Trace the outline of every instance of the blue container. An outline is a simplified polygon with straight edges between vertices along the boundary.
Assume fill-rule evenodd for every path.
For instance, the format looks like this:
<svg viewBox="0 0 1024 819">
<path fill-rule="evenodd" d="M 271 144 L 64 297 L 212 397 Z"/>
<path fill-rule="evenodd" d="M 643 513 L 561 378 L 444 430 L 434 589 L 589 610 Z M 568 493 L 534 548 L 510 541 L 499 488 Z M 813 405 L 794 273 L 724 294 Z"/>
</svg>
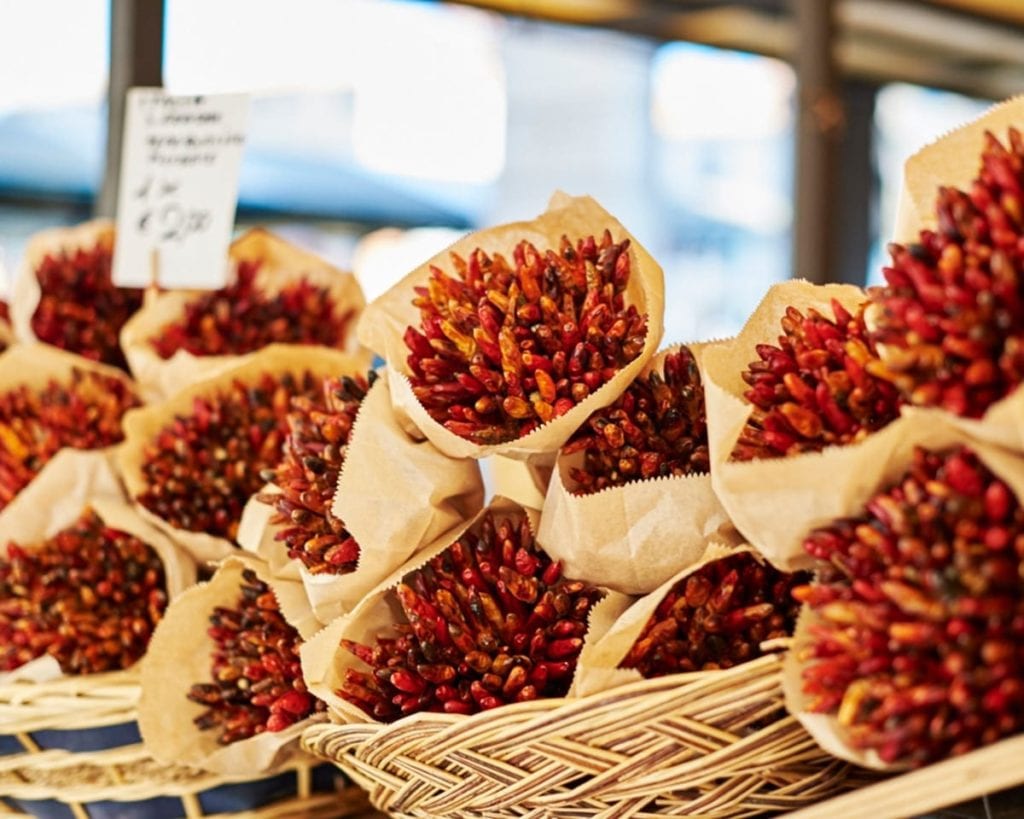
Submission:
<svg viewBox="0 0 1024 819">
<path fill-rule="evenodd" d="M 256 809 L 295 795 L 297 788 L 296 772 L 290 771 L 251 782 L 222 785 L 197 794 L 204 814 L 229 813 Z M 123 802 L 108 800 L 87 803 L 83 806 L 91 819 L 180 819 L 184 814 L 184 807 L 178 797 L 157 797 L 151 799 L 133 802 Z M 40 819 L 75 819 L 69 805 L 56 800 L 11 800 L 11 806 Z M 325 764 L 313 769 L 312 784 L 314 792 L 325 793 L 334 791 L 341 775 L 334 766 Z"/>
</svg>

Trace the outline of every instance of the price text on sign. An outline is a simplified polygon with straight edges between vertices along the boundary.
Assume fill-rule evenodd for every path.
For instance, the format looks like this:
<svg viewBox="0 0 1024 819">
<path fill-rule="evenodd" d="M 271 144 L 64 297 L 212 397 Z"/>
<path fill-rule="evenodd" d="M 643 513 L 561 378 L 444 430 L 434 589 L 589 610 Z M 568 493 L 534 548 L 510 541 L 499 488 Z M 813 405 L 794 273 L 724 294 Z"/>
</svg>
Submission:
<svg viewBox="0 0 1024 819">
<path fill-rule="evenodd" d="M 247 94 L 172 96 L 158 89 L 137 89 L 128 92 L 119 193 L 113 279 L 118 286 L 144 287 L 156 281 L 161 287 L 215 289 L 225 285 L 228 272 L 227 253 L 234 222 L 240 164 L 244 145 L 249 103 Z"/>
</svg>

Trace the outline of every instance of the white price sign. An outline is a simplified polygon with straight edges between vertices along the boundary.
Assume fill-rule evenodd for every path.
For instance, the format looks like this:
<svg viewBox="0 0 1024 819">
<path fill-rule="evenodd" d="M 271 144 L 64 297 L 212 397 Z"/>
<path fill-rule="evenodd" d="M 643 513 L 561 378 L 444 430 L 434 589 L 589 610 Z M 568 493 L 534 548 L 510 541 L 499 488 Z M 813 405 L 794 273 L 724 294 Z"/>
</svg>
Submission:
<svg viewBox="0 0 1024 819">
<path fill-rule="evenodd" d="M 244 147 L 249 100 L 246 94 L 175 96 L 158 89 L 135 88 L 127 94 L 124 137 L 118 203 L 116 241 L 113 264 L 113 281 L 118 286 L 215 289 L 225 285 L 228 273 L 227 254 L 234 222 L 240 165 Z"/>
</svg>

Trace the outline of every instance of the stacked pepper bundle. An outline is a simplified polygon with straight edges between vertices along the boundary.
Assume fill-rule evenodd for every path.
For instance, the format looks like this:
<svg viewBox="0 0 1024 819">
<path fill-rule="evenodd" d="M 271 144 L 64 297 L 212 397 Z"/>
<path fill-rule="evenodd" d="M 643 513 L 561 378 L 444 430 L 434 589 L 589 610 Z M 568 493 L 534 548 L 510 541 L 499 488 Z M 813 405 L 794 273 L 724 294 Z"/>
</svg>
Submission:
<svg viewBox="0 0 1024 819">
<path fill-rule="evenodd" d="M 854 748 L 875 750 L 884 761 L 920 765 L 987 744 L 1024 728 L 1024 571 L 1024 510 L 1006 484 L 993 475 L 970 449 L 960 447 L 942 455 L 918 449 L 904 479 L 868 500 L 863 514 L 814 531 L 805 542 L 806 551 L 823 562 L 817 581 L 794 590 L 798 599 L 808 602 L 821 619 L 801 657 L 811 662 L 804 672 L 804 690 L 811 698 L 809 710 L 836 713 Z"/>
<path fill-rule="evenodd" d="M 408 327 L 405 334 L 413 392 L 431 417 L 459 436 L 481 445 L 510 442 L 569 410 L 609 380 L 642 351 L 647 330 L 647 318 L 625 304 L 623 295 L 630 276 L 629 240 L 615 243 L 607 230 L 599 242 L 592 235 L 572 243 L 564 236 L 559 250 L 539 250 L 525 240 L 514 247 L 512 265 L 498 253 L 492 257 L 478 248 L 465 260 L 453 254 L 454 277 L 433 266 L 427 286 L 416 288 L 421 328 Z"/>
<path fill-rule="evenodd" d="M 244 383 L 236 378 L 230 385 L 194 399 L 192 414 L 178 416 L 158 433 L 143 454 L 142 471 L 147 488 L 135 499 L 156 515 L 177 528 L 234 539 L 244 505 L 262 486 L 261 471 L 275 467 L 280 462 L 282 445 L 288 433 L 287 420 L 291 399 L 303 396 L 320 407 L 321 383 L 311 373 L 305 372 L 300 375 L 286 373 L 279 375 L 265 374 L 254 383 Z"/>
<path fill-rule="evenodd" d="M 884 270 L 887 286 L 872 291 L 873 341 L 885 345 L 884 365 L 877 365 L 876 372 L 896 384 L 908 401 L 920 405 L 941 407 L 959 416 L 980 417 L 988 407 L 1017 387 L 1024 377 L 1024 283 L 1019 272 L 1024 262 L 1022 198 L 1024 191 L 1024 136 L 1011 127 L 1008 148 L 987 132 L 981 170 L 967 193 L 947 186 L 940 189 L 936 205 L 938 231 L 920 231 L 918 242 L 907 246 L 891 244 L 892 265 Z"/>
<path fill-rule="evenodd" d="M 142 306 L 143 290 L 115 287 L 112 281 L 112 236 L 101 240 L 93 247 L 46 255 L 35 272 L 41 291 L 40 301 L 31 319 L 32 331 L 39 340 L 82 356 L 127 370 L 128 366 L 119 344 L 119 335 L 124 323 Z"/>
<path fill-rule="evenodd" d="M 285 286 L 273 296 L 256 283 L 259 263 L 244 261 L 238 264 L 235 282 L 222 289 L 204 293 L 186 305 L 181 318 L 166 325 L 150 342 L 160 358 L 169 359 L 180 349 L 196 356 L 241 355 L 275 343 L 314 345 L 338 348 L 343 346 L 353 310 L 343 311 L 326 288 L 316 286 L 306 277 Z"/>
<path fill-rule="evenodd" d="M 586 454 L 581 468 L 572 467 L 570 475 L 577 484 L 576 493 L 584 494 L 636 480 L 705 473 L 710 470 L 703 387 L 695 360 L 689 349 L 683 347 L 664 358 L 663 375 L 655 371 L 636 379 L 618 400 L 609 406 L 593 413 L 585 424 L 562 449 L 563 456 L 582 451 Z"/>
<path fill-rule="evenodd" d="M 256 498 L 276 509 L 271 523 L 284 526 L 275 537 L 286 544 L 289 558 L 299 559 L 311 573 L 343 574 L 354 571 L 359 557 L 359 546 L 347 531 L 343 522 L 333 514 L 332 503 L 351 430 L 362 401 L 377 376 L 372 370 L 367 378 L 346 376 L 323 380 L 323 402 L 314 402 L 308 395 L 292 398 L 292 409 L 288 417 L 289 432 L 283 448 L 282 459 L 275 469 L 263 470 L 262 480 L 274 483 L 281 491 L 260 493 Z"/>
<path fill-rule="evenodd" d="M 560 565 L 536 547 L 526 519 L 506 518 L 498 522 L 487 512 L 476 533 L 468 530 L 456 543 L 404 578 L 394 591 L 409 623 L 395 626 L 396 638 L 379 638 L 373 647 L 344 640 L 342 646 L 371 667 L 369 673 L 348 668 L 339 695 L 379 720 L 390 721 L 421 710 L 468 714 L 510 703 L 566 694 L 587 629 L 589 611 L 603 595 L 595 586 L 561 577 Z"/>
<path fill-rule="evenodd" d="M 811 308 L 806 316 L 790 305 L 781 321 L 783 332 L 776 345 L 757 344 L 757 358 L 741 376 L 750 387 L 743 395 L 755 407 L 731 455 L 733 460 L 742 461 L 820 451 L 826 447 L 859 441 L 898 417 L 900 401 L 895 387 L 875 375 L 878 358 L 864 323 L 863 309 L 853 315 L 833 299 L 834 320 Z"/>
<path fill-rule="evenodd" d="M 670 674 L 732 667 L 761 655 L 761 642 L 792 635 L 799 607 L 790 594 L 794 586 L 807 580 L 806 573 L 784 574 L 745 551 L 708 563 L 674 585 L 662 600 L 619 667 L 637 669 L 646 678 Z"/>
<path fill-rule="evenodd" d="M 23 385 L 0 395 L 0 508 L 5 507 L 61 448 L 92 449 L 106 447 L 122 440 L 121 418 L 125 412 L 139 403 L 125 380 L 117 377 L 74 368 L 67 384 L 51 379 L 43 389 L 35 390 Z"/>
<path fill-rule="evenodd" d="M 145 653 L 152 631 L 162 616 L 167 603 L 163 565 L 153 549 L 137 537 L 109 527 L 90 509 L 86 509 L 76 522 L 45 541 L 37 548 L 27 549 L 12 542 L 7 547 L 7 559 L 0 559 L 0 671 L 10 671 L 42 655 L 54 656 L 65 674 L 87 674 L 124 669 L 132 665 Z"/>
<path fill-rule="evenodd" d="M 309 694 L 303 681 L 298 651 L 301 641 L 298 632 L 283 619 L 273 592 L 250 568 L 242 572 L 241 593 L 234 607 L 217 607 L 211 615 L 208 633 L 216 645 L 212 658 L 211 673 L 212 682 L 194 684 L 188 695 L 189 699 L 208 708 L 193 720 L 200 730 L 219 729 L 218 742 L 225 745 L 268 731 L 278 732 L 326 708 L 324 703 Z"/>
</svg>

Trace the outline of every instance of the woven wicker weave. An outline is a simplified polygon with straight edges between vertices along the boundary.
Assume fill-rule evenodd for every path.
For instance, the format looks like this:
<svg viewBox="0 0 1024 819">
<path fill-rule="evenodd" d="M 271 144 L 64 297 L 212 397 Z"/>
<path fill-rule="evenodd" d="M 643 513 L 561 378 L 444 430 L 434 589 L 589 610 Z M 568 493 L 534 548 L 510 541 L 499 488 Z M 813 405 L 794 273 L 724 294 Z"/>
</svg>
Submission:
<svg viewBox="0 0 1024 819">
<path fill-rule="evenodd" d="M 729 670 L 684 674 L 637 682 L 581 699 L 544 700 L 512 705 L 468 717 L 434 713 L 414 715 L 392 724 L 313 725 L 304 733 L 303 743 L 310 751 L 332 761 L 368 791 L 375 806 L 395 816 L 498 817 L 528 816 L 603 817 L 663 814 L 733 817 L 782 812 L 817 803 L 842 790 L 849 766 L 828 756 L 783 708 L 780 655 L 769 655 Z"/>
<path fill-rule="evenodd" d="M 180 766 L 166 766 L 153 760 L 138 743 L 94 751 L 41 750 L 31 733 L 46 730 L 72 731 L 103 728 L 134 722 L 140 692 L 138 674 L 133 670 L 105 674 L 62 678 L 47 682 L 19 682 L 0 685 L 0 736 L 16 736 L 25 752 L 0 757 L 0 796 L 20 800 L 55 800 L 67 805 L 77 819 L 89 819 L 87 804 L 107 800 L 134 802 L 162 796 L 181 799 L 181 817 L 205 817 L 199 798 L 202 793 L 225 784 L 254 782 L 266 777 L 262 774 L 232 778 Z M 295 764 L 296 796 L 248 812 L 230 814 L 261 819 L 290 816 L 331 817 L 362 815 L 368 810 L 365 794 L 353 787 L 336 794 L 312 793 L 309 761 Z"/>
<path fill-rule="evenodd" d="M 132 670 L 85 676 L 68 676 L 42 683 L 20 682 L 0 684 L 0 734 L 19 736 L 27 750 L 35 750 L 34 743 L 26 736 L 31 732 L 48 729 L 72 730 L 104 727 L 133 721 L 140 692 L 138 672 Z"/>
</svg>

